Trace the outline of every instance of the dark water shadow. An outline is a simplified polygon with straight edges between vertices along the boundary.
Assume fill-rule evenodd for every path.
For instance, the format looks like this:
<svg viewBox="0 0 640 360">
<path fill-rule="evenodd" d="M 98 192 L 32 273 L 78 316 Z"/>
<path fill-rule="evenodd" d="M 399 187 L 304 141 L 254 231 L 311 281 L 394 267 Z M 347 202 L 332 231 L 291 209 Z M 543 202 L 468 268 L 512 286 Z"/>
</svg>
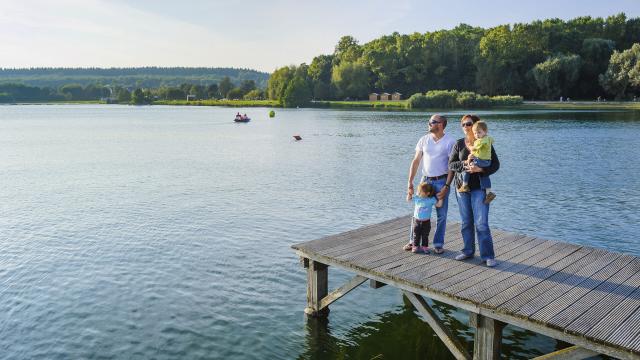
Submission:
<svg viewBox="0 0 640 360">
<path fill-rule="evenodd" d="M 426 322 L 424 322 L 407 299 L 403 296 L 403 304 L 392 311 L 376 315 L 377 319 L 364 322 L 340 334 L 334 333 L 330 322 L 331 315 L 326 319 L 306 319 L 306 337 L 305 349 L 298 359 L 320 360 L 325 359 L 455 359 Z M 509 325 L 503 331 L 503 340 L 501 354 L 501 359 L 527 359 L 571 346 L 566 343 Z M 456 308 L 439 302 L 428 301 L 442 320 L 463 344 L 469 353 L 473 354 L 473 340 L 475 329 L 468 326 L 468 317 L 466 313 Z M 594 359 L 607 359 L 607 357 L 595 357 Z"/>
</svg>

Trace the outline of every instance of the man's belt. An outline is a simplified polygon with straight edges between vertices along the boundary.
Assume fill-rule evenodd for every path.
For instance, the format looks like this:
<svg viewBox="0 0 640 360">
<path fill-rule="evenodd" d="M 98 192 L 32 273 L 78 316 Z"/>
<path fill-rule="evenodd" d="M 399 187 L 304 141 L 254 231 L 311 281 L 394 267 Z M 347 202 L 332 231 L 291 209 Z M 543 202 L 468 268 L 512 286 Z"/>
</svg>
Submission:
<svg viewBox="0 0 640 360">
<path fill-rule="evenodd" d="M 431 177 L 427 176 L 427 179 L 430 180 L 438 180 L 447 178 L 448 174 L 444 174 L 442 175 Z"/>
</svg>

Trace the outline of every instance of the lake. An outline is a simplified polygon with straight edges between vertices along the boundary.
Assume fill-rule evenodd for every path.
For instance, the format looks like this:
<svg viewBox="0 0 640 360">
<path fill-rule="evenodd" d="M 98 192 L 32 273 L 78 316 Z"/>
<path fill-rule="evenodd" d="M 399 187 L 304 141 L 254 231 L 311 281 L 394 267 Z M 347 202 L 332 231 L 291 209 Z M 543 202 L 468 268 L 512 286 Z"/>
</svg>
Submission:
<svg viewBox="0 0 640 360">
<path fill-rule="evenodd" d="M 268 118 L 269 108 L 250 108 L 89 105 L 0 105 L 0 319 L 0 358 L 19 359 L 290 359 L 453 358 L 396 288 L 386 287 L 376 290 L 362 286 L 332 305 L 328 322 L 306 321 L 302 311 L 306 305 L 306 275 L 289 245 L 409 214 L 413 207 L 404 200 L 407 175 L 416 142 L 425 133 L 428 113 L 313 109 L 276 109 L 276 118 Z M 634 155 L 640 148 L 640 113 L 632 111 L 484 110 L 476 112 L 488 123 L 502 167 L 491 179 L 498 198 L 491 204 L 491 227 L 640 256 L 640 179 L 640 163 Z M 528 358 L 563 346 L 554 340 L 509 326 L 505 329 L 503 357 Z M 471 349 L 473 336 L 465 313 L 437 302 L 434 307 Z M 463 136 L 458 122 L 463 112 L 450 111 L 447 131 L 456 138 Z M 340 285 L 351 275 L 330 269 L 330 289 Z M 232 122 L 235 112 L 247 112 L 253 119 L 246 125 Z M 450 197 L 449 220 L 459 220 L 455 196 Z"/>
</svg>

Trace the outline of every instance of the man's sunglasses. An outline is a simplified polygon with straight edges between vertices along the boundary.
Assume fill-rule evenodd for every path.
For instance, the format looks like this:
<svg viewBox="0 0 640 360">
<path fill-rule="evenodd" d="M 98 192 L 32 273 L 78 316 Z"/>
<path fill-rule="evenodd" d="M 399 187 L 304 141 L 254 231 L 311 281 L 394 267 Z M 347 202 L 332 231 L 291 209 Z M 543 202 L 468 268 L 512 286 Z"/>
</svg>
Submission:
<svg viewBox="0 0 640 360">
<path fill-rule="evenodd" d="M 464 127 L 468 127 L 473 125 L 473 122 L 465 122 L 461 124 L 463 128 Z"/>
<path fill-rule="evenodd" d="M 429 125 L 434 125 L 443 123 L 440 121 L 430 120 L 429 123 Z"/>
</svg>

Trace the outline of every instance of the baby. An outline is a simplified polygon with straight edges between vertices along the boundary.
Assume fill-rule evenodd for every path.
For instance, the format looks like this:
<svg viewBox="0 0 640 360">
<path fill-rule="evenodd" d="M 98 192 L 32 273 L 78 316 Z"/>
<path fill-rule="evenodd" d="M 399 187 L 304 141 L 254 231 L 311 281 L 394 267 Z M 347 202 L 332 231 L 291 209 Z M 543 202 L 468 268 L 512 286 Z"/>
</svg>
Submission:
<svg viewBox="0 0 640 360">
<path fill-rule="evenodd" d="M 407 194 L 407 201 L 411 201 L 412 199 L 415 205 L 414 209 L 413 224 L 413 242 L 405 245 L 403 249 L 408 251 L 410 250 L 414 253 L 430 253 L 428 246 L 428 237 L 431 227 L 430 219 L 433 206 L 439 207 L 443 204 L 436 204 L 437 200 L 435 196 L 435 189 L 430 183 L 422 182 L 418 185 L 417 194 L 414 198 L 409 194 Z"/>
<path fill-rule="evenodd" d="M 491 149 L 494 142 L 493 138 L 487 135 L 488 133 L 488 129 L 487 124 L 483 121 L 478 121 L 473 124 L 472 130 L 476 139 L 470 149 L 471 152 L 467 160 L 467 166 L 475 165 L 481 168 L 485 168 L 491 166 Z M 485 203 L 487 204 L 497 197 L 491 190 L 491 182 L 489 176 L 480 176 L 480 187 L 486 191 Z M 458 192 L 469 192 L 470 189 L 468 185 L 470 177 L 470 172 L 464 171 L 462 178 L 462 185 L 458 188 Z"/>
</svg>

